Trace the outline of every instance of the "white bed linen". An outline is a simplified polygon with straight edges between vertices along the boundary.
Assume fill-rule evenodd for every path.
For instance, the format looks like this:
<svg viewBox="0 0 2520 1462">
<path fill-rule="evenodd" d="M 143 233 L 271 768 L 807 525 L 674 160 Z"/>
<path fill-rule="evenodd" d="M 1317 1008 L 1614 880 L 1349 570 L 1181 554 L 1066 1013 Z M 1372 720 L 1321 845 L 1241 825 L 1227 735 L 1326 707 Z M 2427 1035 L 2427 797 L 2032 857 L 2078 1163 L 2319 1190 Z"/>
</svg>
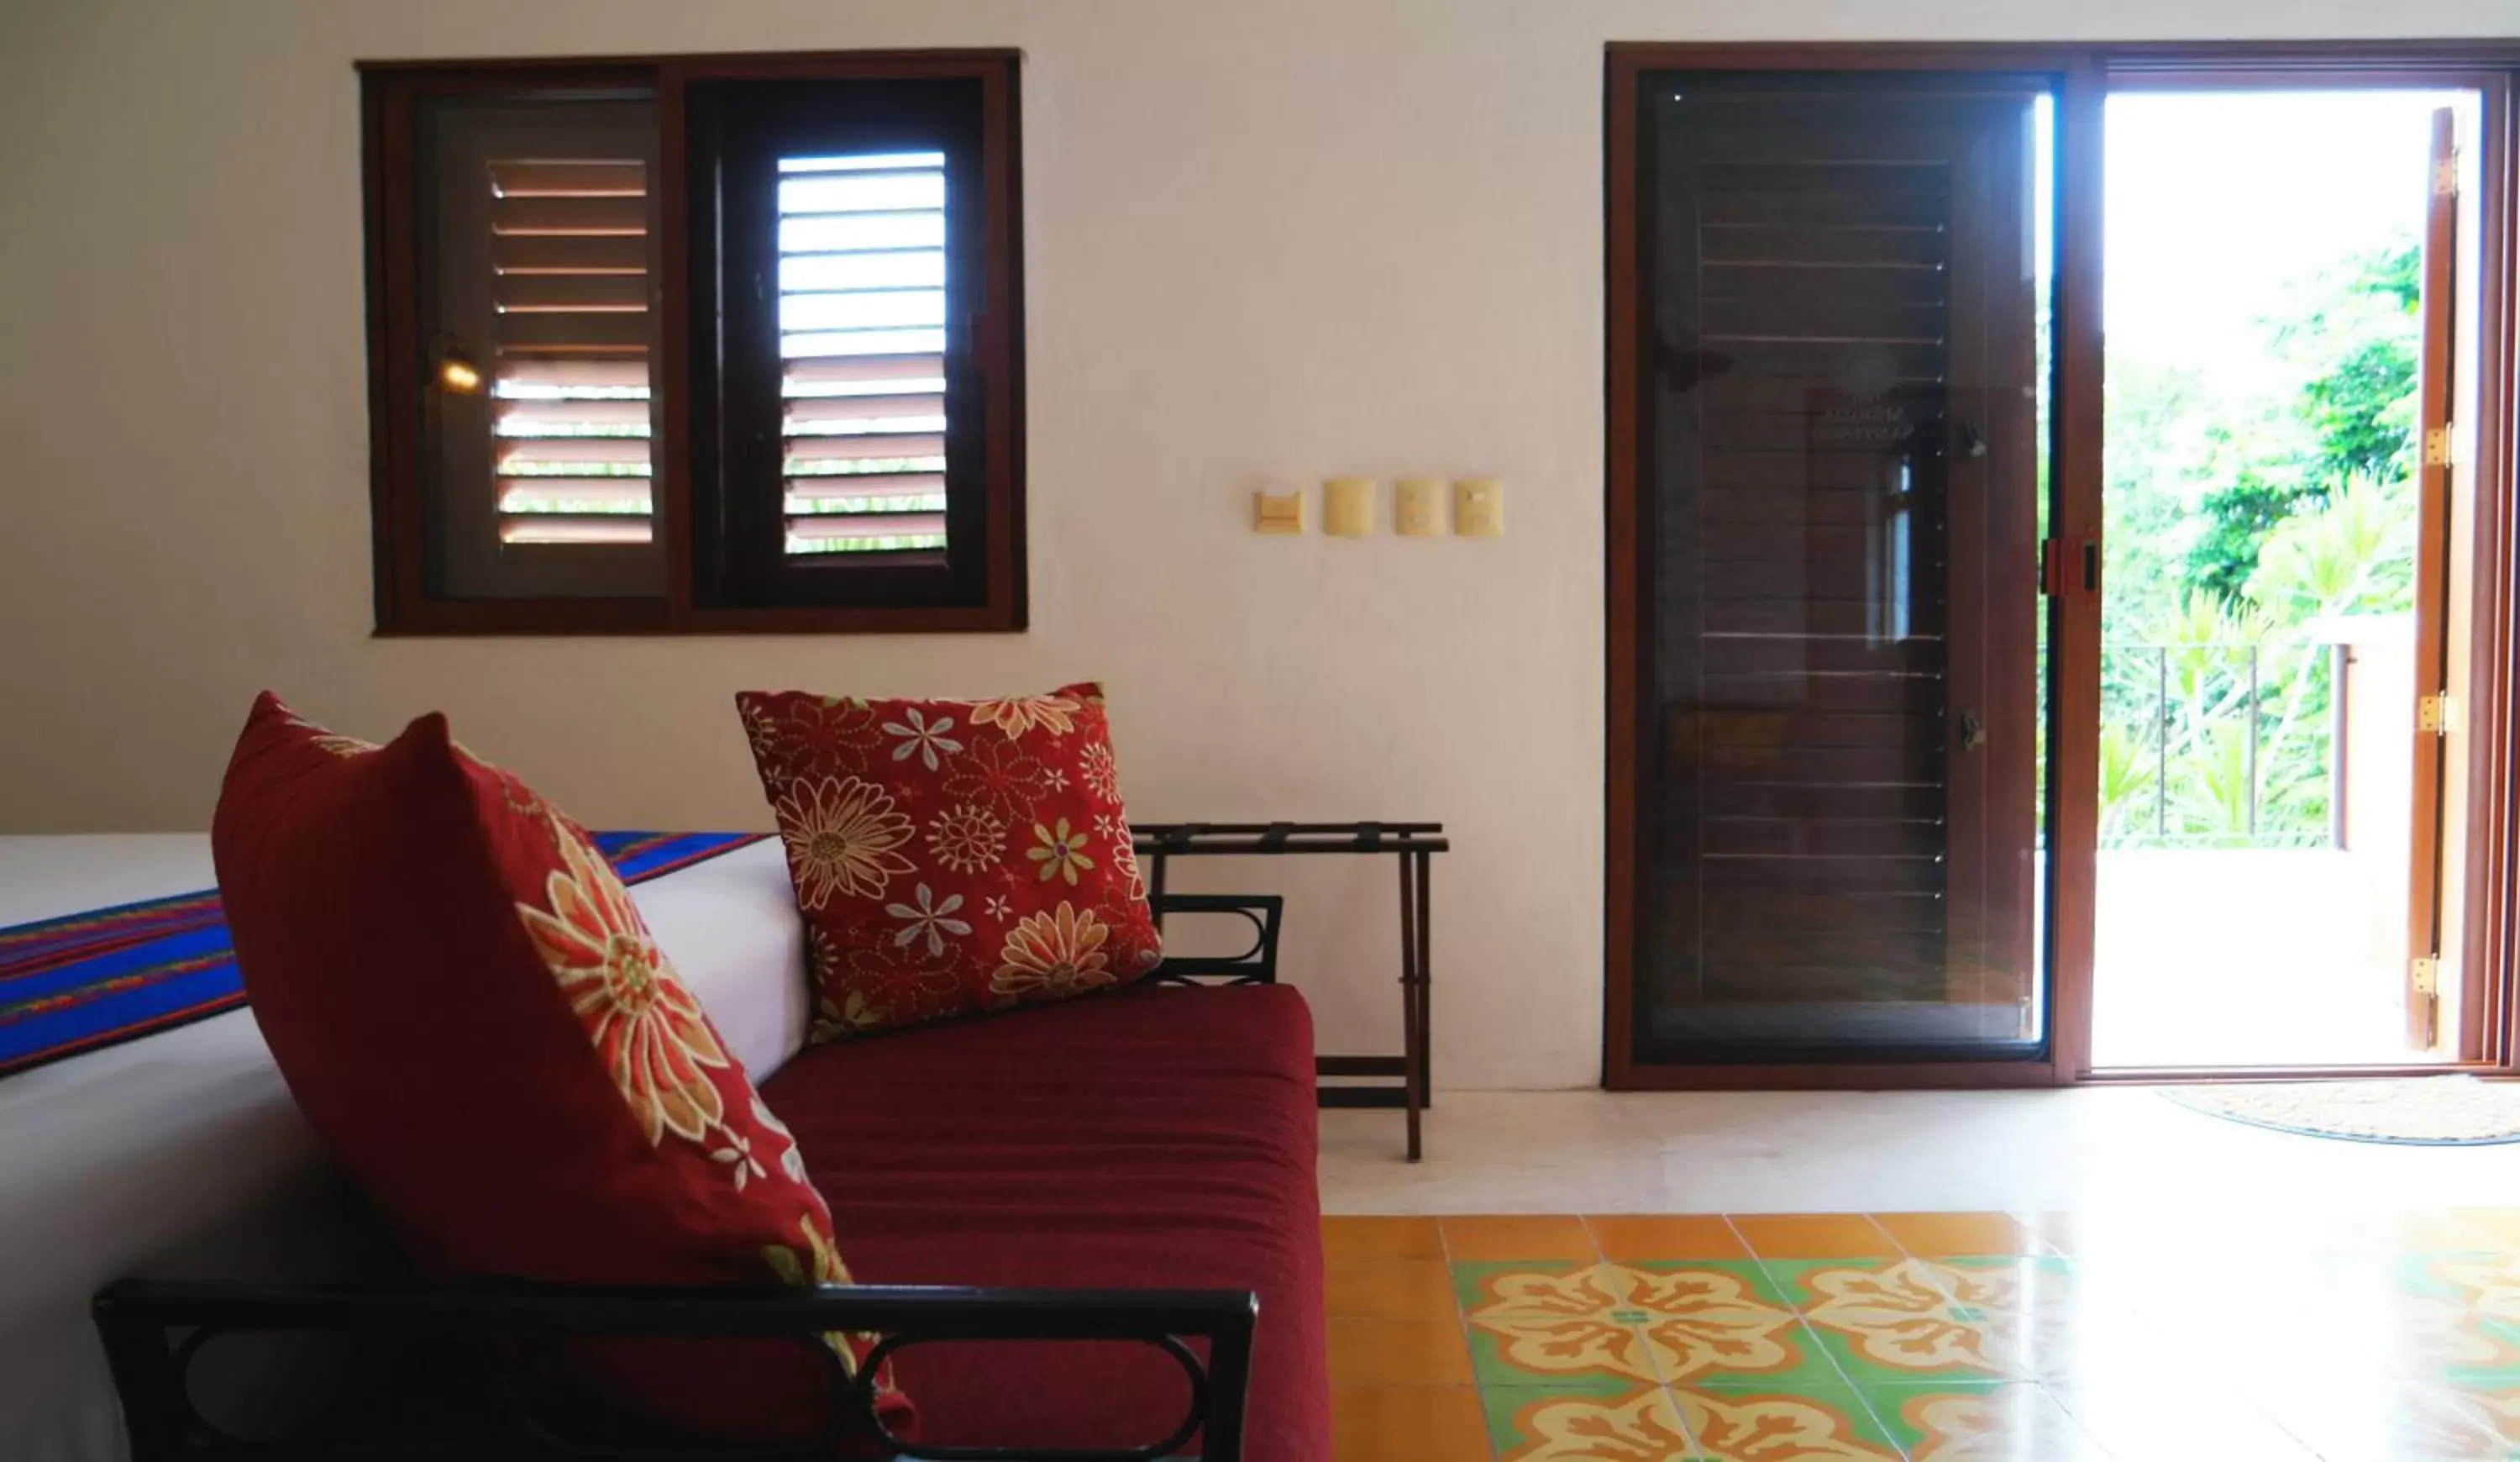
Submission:
<svg viewBox="0 0 2520 1462">
<path fill-rule="evenodd" d="M 350 1253 L 336 1179 L 289 1096 L 248 1011 L 238 1011 L 0 1079 L 0 1458 L 10 1462 L 90 1462 L 126 1456 L 117 1404 L 86 1306 L 96 1290 L 126 1274 L 232 1278 L 298 1277 L 339 1268 Z M 802 934 L 778 843 L 772 839 L 652 881 L 631 891 L 659 942 L 755 1080 L 764 1078 L 801 1046 L 809 1012 L 802 963 Z M 207 838 L 196 835 L 117 835 L 85 837 L 0 837 L 0 927 L 211 887 Z"/>
</svg>

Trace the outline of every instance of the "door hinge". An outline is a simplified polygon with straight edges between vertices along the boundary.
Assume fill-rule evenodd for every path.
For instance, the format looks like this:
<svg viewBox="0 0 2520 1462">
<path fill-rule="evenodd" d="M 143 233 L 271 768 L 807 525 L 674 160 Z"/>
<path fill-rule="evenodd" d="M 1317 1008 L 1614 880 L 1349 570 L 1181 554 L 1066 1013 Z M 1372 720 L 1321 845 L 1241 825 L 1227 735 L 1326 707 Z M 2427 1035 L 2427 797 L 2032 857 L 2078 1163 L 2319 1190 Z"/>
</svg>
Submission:
<svg viewBox="0 0 2520 1462">
<path fill-rule="evenodd" d="M 2409 983 L 2416 994 L 2428 997 L 2438 997 L 2440 961 L 2438 955 L 2426 955 L 2413 958 L 2409 964 Z"/>
<path fill-rule="evenodd" d="M 2456 198 L 2459 193 L 2459 158 L 2454 152 L 2452 156 L 2436 163 L 2434 168 L 2432 189 L 2434 196 L 2442 198 Z"/>
<path fill-rule="evenodd" d="M 2456 730 L 2456 708 L 2453 700 L 2447 692 L 2419 696 L 2416 730 L 2421 734 L 2445 735 Z"/>
<path fill-rule="evenodd" d="M 2455 466 L 2455 457 L 2452 430 L 2448 424 L 2440 428 L 2426 430 L 2423 440 L 2423 466 L 2427 468 L 2442 468 Z"/>
</svg>

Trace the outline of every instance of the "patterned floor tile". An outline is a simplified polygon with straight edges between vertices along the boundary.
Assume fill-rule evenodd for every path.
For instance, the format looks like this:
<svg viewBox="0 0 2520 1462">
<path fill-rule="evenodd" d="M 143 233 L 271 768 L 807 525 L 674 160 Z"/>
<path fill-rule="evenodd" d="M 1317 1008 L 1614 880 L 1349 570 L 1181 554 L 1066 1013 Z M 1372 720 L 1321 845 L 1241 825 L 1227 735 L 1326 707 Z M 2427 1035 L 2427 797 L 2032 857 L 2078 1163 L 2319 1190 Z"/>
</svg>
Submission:
<svg viewBox="0 0 2520 1462">
<path fill-rule="evenodd" d="M 1614 1261 L 1637 1259 L 1680 1260 L 1694 1259 L 1745 1259 L 1750 1252 L 1731 1224 L 1719 1215 L 1592 1215 L 1585 1218 L 1602 1257 Z"/>
<path fill-rule="evenodd" d="M 1603 1264 L 1560 1261 L 1455 1265 L 1453 1271 L 1455 1294 L 1464 1320 L 1473 1369 L 1483 1386 L 1598 1384 L 1618 1386 L 1661 1383 L 1648 1342 L 1632 1318 L 1619 1315 L 1623 1294 L 1617 1277 Z"/>
<path fill-rule="evenodd" d="M 2377 1211 L 2373 1210 L 2337 1210 L 2303 1213 L 2268 1230 L 2267 1239 L 2272 1247 L 2293 1249 L 2318 1256 L 2398 1255 L 2489 1250 L 2500 1248 L 2493 1231 L 2449 1210 Z"/>
<path fill-rule="evenodd" d="M 1772 1261 L 1765 1266 L 1783 1298 L 1794 1306 L 1847 1379 L 1864 1386 L 1938 1380 L 1991 1380 L 2024 1376 L 1999 1340 L 1994 1316 L 1953 1301 L 1940 1265 L 1924 1259 Z"/>
<path fill-rule="evenodd" d="M 1921 1258 L 2038 1256 L 2055 1253 L 2030 1225 L 2006 1213 L 1876 1213 L 1868 1216 L 1910 1256 Z"/>
<path fill-rule="evenodd" d="M 2509 1462 L 2513 1451 L 2477 1413 L 2469 1396 L 2437 1385 L 2331 1373 L 2289 1378 L 2259 1389 L 2256 1396 L 2278 1424 L 2319 1456 L 2339 1462 Z"/>
<path fill-rule="evenodd" d="M 2121 1255 L 2067 1258 L 2085 1292 L 2146 1314 L 2204 1330 L 2258 1329 L 2266 1316 L 2306 1302 L 2315 1289 L 2343 1279 L 2343 1269 L 2324 1268 L 2309 1259 L 2253 1253 L 2211 1251 L 2161 1255 L 2138 1259 Z M 2394 1283 L 2389 1266 L 2374 1264 L 2364 1271 L 2364 1279 L 2375 1284 Z"/>
<path fill-rule="evenodd" d="M 1736 1379 L 1780 1384 L 1841 1380 L 1761 1267 L 1746 1260 L 1630 1264 L 1456 1265 L 1456 1287 L 1467 1320 L 1474 1368 L 1485 1384 L 1557 1383 L 1576 1380 L 1656 1384 Z"/>
<path fill-rule="evenodd" d="M 2520 1462 L 2520 1211 L 2382 1214 L 2131 1214 L 1636 1215 L 1324 1221 L 1337 1462 Z"/>
<path fill-rule="evenodd" d="M 1470 1388 L 1394 1387 L 1333 1390 L 1333 1430 L 1332 1462 L 1486 1462 L 1494 1456 L 1481 1395 Z"/>
<path fill-rule="evenodd" d="M 2046 1390 L 2079 1425 L 2119 1462 L 2319 1462 L 2318 1457 L 2283 1429 L 2250 1397 L 2230 1387 L 2212 1382 L 2156 1378 L 2131 1383 L 2050 1383 Z"/>
<path fill-rule="evenodd" d="M 2111 1462 L 2110 1453 L 2039 1384 L 2028 1382 L 1989 1382 L 1867 1389 L 1863 1394 L 1877 1420 L 1913 1462 Z"/>
<path fill-rule="evenodd" d="M 1487 1387 L 1481 1392 L 1498 1462 L 1676 1462 L 1696 1457 L 1669 1394 L 1659 1386 L 1598 1387 Z"/>
<path fill-rule="evenodd" d="M 2367 1256 L 2323 1265 L 2235 1264 L 2223 1293 L 2197 1297 L 2184 1317 L 2200 1332 L 2257 1338 L 2230 1357 L 2256 1374 L 2326 1374 L 2423 1382 L 2520 1376 L 2520 1328 L 2509 1315 L 2520 1295 L 2520 1259 L 2497 1255 Z"/>
<path fill-rule="evenodd" d="M 1388 1260 L 1427 1260 L 1442 1262 L 1445 1257 L 1438 1221 L 1430 1217 L 1384 1217 L 1326 1216 L 1323 1220 L 1324 1254 L 1328 1260 L 1381 1261 Z"/>
<path fill-rule="evenodd" d="M 2446 1389 L 2447 1397 L 2464 1416 L 2495 1437 L 2516 1456 L 2520 1456 L 2520 1382 L 2503 1381 L 2454 1384 Z"/>
<path fill-rule="evenodd" d="M 2401 1261 L 2400 1279 L 2408 1302 L 2439 1321 L 2431 1333 L 2439 1375 L 2456 1383 L 2501 1381 L 2520 1387 L 2520 1254 L 2469 1253 L 2418 1256 Z"/>
<path fill-rule="evenodd" d="M 2167 1318 L 2150 1314 L 2088 1282 L 2072 1261 L 2053 1256 L 2039 1257 L 1960 1257 L 1923 1262 L 1916 1272 L 1952 1300 L 1954 1315 L 1983 1327 L 1985 1355 L 2002 1375 L 2043 1380 L 2077 1378 L 2109 1381 L 2211 1375 L 2225 1360 L 2215 1347 L 2228 1336 L 2201 1335 Z"/>
<path fill-rule="evenodd" d="M 1675 1388 L 1671 1393 L 1693 1449 L 1679 1455 L 1707 1462 L 1898 1462 L 1902 1452 L 1855 1388 L 1839 1385 L 1783 1390 L 1754 1387 L 1717 1386 Z"/>
<path fill-rule="evenodd" d="M 1732 1215 L 1732 1223 L 1758 1258 L 1784 1260 L 1840 1258 L 1898 1257 L 1902 1253 L 1897 1244 L 1870 1219 L 1861 1214 L 1769 1214 L 1765 1215 Z"/>
<path fill-rule="evenodd" d="M 1577 1260 L 1591 1261 L 1599 1257 L 1592 1236 L 1581 1218 L 1570 1215 L 1444 1218 L 1441 1226 L 1449 1257 L 1456 1263 L 1470 1262 Z"/>
<path fill-rule="evenodd" d="M 2271 1234 L 2284 1227 L 2285 1217 L 2216 1211 L 2145 1208 L 2016 1214 L 2048 1245 L 2074 1258 L 2144 1261 L 2188 1255 L 2203 1256 L 2263 1252 Z"/>
<path fill-rule="evenodd" d="M 2520 1209 L 2466 1209 L 2453 1211 L 2453 1216 L 2468 1226 L 2488 1235 L 2494 1246 L 2507 1252 L 2520 1252 Z"/>
<path fill-rule="evenodd" d="M 1452 1317 L 1458 1309 L 1448 1266 L 1434 1261 L 1368 1261 L 1334 1260 L 1326 1263 L 1327 1314 L 1335 1317 Z"/>
<path fill-rule="evenodd" d="M 1333 1387 L 1469 1386 L 1474 1381 L 1468 1349 L 1456 1316 L 1423 1318 L 1379 1318 L 1334 1317 L 1328 1320 L 1328 1369 Z"/>
</svg>

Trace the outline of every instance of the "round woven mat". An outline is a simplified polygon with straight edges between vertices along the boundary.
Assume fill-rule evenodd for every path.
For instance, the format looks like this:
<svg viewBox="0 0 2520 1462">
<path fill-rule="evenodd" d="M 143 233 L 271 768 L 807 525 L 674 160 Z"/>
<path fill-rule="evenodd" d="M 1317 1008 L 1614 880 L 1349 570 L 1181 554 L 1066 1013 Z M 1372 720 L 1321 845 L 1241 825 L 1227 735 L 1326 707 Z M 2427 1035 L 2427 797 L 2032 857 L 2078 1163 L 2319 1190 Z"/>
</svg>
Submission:
<svg viewBox="0 0 2520 1462">
<path fill-rule="evenodd" d="M 2360 1141 L 2422 1145 L 2484 1145 L 2520 1142 L 2520 1082 L 2487 1082 L 2460 1074 L 2421 1078 L 2193 1085 L 2162 1088 L 2164 1096 L 2185 1107 L 2239 1122 L 2305 1135 Z"/>
</svg>

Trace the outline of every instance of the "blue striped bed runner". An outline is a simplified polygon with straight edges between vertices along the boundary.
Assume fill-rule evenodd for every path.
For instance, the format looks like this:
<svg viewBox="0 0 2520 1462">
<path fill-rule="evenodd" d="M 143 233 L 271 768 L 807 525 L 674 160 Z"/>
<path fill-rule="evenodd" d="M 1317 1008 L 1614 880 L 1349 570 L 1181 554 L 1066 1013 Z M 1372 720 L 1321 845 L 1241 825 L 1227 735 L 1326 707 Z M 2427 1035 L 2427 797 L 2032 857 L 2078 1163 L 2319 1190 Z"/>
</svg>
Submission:
<svg viewBox="0 0 2520 1462">
<path fill-rule="evenodd" d="M 246 1003 L 216 891 L 200 891 L 0 930 L 0 1076 L 203 1019 Z M 625 883 L 636 885 L 762 840 L 767 834 L 613 832 L 591 835 Z"/>
</svg>

